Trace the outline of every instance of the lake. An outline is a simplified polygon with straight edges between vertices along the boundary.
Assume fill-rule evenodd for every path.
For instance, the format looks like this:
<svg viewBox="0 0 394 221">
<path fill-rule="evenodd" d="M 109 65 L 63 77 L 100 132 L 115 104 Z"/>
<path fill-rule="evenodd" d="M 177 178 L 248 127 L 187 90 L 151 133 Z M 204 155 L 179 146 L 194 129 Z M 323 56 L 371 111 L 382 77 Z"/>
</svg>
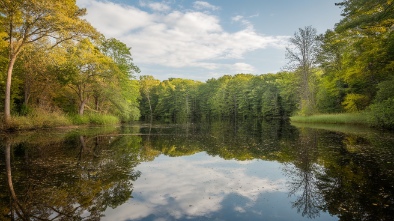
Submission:
<svg viewBox="0 0 394 221">
<path fill-rule="evenodd" d="M 363 128 L 332 126 L 291 125 L 280 121 L 267 122 L 190 124 L 146 124 L 138 123 L 116 127 L 96 127 L 72 129 L 54 129 L 35 132 L 26 132 L 1 136 L 0 187 L 0 220 L 222 220 L 273 220 L 277 221 L 298 220 L 394 220 L 394 133 Z"/>
</svg>

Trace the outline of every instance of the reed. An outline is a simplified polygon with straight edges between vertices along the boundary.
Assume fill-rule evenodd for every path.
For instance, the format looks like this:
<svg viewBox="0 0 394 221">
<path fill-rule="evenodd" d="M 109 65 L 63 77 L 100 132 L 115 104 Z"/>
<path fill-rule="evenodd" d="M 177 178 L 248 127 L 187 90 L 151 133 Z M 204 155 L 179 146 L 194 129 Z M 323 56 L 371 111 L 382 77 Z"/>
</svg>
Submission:
<svg viewBox="0 0 394 221">
<path fill-rule="evenodd" d="M 13 116 L 9 125 L 7 129 L 12 130 L 27 130 L 45 128 L 57 127 L 64 126 L 69 126 L 73 124 L 63 113 L 59 112 L 50 112 L 43 110 L 34 110 L 26 116 Z"/>
<path fill-rule="evenodd" d="M 364 113 L 343 113 L 339 114 L 322 114 L 307 116 L 296 116 L 290 117 L 290 118 L 292 122 L 301 123 L 306 123 L 327 124 L 352 124 L 365 125 L 369 125 L 370 121 L 368 115 Z"/>
</svg>

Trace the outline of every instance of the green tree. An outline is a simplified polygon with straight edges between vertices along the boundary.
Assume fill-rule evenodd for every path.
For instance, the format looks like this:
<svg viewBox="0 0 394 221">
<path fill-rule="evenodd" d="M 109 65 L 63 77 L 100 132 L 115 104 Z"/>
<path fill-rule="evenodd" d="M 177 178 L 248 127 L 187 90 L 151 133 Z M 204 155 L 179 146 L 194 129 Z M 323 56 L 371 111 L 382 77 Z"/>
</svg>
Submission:
<svg viewBox="0 0 394 221">
<path fill-rule="evenodd" d="M 79 17 L 85 15 L 86 11 L 78 8 L 74 0 L 59 1 L 51 0 L 37 0 L 33 1 L 19 0 L 0 0 L 0 27 L 7 33 L 8 49 L 7 75 L 5 89 L 4 121 L 6 125 L 9 124 L 11 114 L 10 110 L 11 102 L 11 85 L 13 68 L 18 56 L 26 45 L 30 44 L 44 38 L 52 38 L 52 43 L 51 48 L 69 39 L 74 39 L 82 35 L 95 35 L 96 31 L 84 20 Z"/>
<path fill-rule="evenodd" d="M 63 53 L 62 49 L 59 47 L 49 50 L 47 48 L 49 42 L 45 40 L 41 40 L 25 47 L 25 48 L 21 53 L 18 60 L 15 65 L 14 72 L 14 83 L 21 85 L 12 93 L 19 95 L 18 99 L 14 99 L 14 107 L 18 110 L 20 114 L 29 114 L 32 110 L 37 109 L 49 111 L 56 111 L 58 108 L 54 102 L 54 99 L 61 90 L 61 85 L 58 81 L 53 68 L 54 66 L 63 61 L 64 57 L 62 57 Z"/>
<path fill-rule="evenodd" d="M 346 96 L 343 103 L 345 109 L 353 112 L 355 106 L 350 104 L 359 104 L 357 109 L 362 110 L 372 103 L 379 89 L 379 83 L 391 79 L 393 75 L 394 62 L 394 36 L 392 29 L 394 22 L 394 16 L 393 1 L 379 0 L 375 1 L 359 0 L 347 0 L 337 4 L 343 8 L 343 14 L 344 18 L 335 26 L 335 31 L 339 37 L 335 38 L 345 43 L 343 56 L 343 60 L 341 66 L 343 70 L 343 80 L 347 85 Z"/>
<path fill-rule="evenodd" d="M 280 72 L 275 75 L 276 76 L 276 80 L 275 81 L 279 90 L 280 98 L 281 96 L 282 116 L 286 118 L 290 116 L 297 110 L 297 106 L 299 101 L 299 99 L 298 95 L 294 92 L 299 90 L 299 85 L 297 82 L 297 76 L 295 73 L 289 72 Z"/>
<path fill-rule="evenodd" d="M 106 85 L 112 77 L 111 68 L 113 64 L 112 60 L 108 57 L 102 54 L 88 39 L 84 39 L 74 46 L 69 47 L 66 55 L 67 57 L 65 63 L 58 69 L 61 74 L 57 75 L 63 84 L 68 86 L 77 96 L 78 100 L 78 114 L 83 115 L 86 105 L 89 100 L 98 89 L 104 90 Z"/>
<path fill-rule="evenodd" d="M 142 96 L 143 102 L 145 101 L 148 105 L 149 109 L 149 118 L 151 122 L 153 118 L 153 106 L 156 104 L 153 104 L 152 99 L 152 94 L 156 86 L 157 87 L 160 83 L 160 81 L 156 79 L 152 76 L 148 75 L 143 75 L 145 76 L 140 76 L 140 92 Z M 141 106 L 143 114 L 143 116 L 147 117 L 146 110 L 142 109 L 145 107 Z"/>
<path fill-rule="evenodd" d="M 211 110 L 211 117 L 220 120 L 224 118 L 225 116 L 226 100 L 225 102 L 226 94 L 226 89 L 228 84 L 231 79 L 231 76 L 227 75 L 225 75 L 216 80 L 212 79 L 207 82 L 207 84 L 211 85 L 212 89 L 212 95 L 211 93 L 209 97 L 207 97 L 207 103 Z"/>
<path fill-rule="evenodd" d="M 121 117 L 125 121 L 139 119 L 140 113 L 138 100 L 140 96 L 138 81 L 134 80 L 135 74 L 140 72 L 140 69 L 134 63 L 132 58 L 131 49 L 125 43 L 113 38 L 102 40 L 99 48 L 103 54 L 111 58 L 114 63 L 115 64 L 110 66 L 112 76 L 110 81 L 106 82 L 106 85 L 96 89 L 94 95 L 96 110 L 98 105 L 100 97 L 104 100 L 108 100 L 112 105 L 107 110 Z M 99 90 L 103 87 L 107 89 L 104 94 Z"/>
<path fill-rule="evenodd" d="M 323 72 L 322 76 L 318 79 L 318 89 L 316 97 L 316 103 L 318 111 L 324 113 L 334 113 L 343 111 L 342 105 L 348 85 L 344 79 L 345 71 L 344 64 L 346 48 L 347 44 L 348 44 L 347 39 L 342 38 L 339 34 L 331 30 L 327 30 L 324 35 L 319 36 L 320 46 L 318 57 L 318 62 Z"/>
<path fill-rule="evenodd" d="M 224 109 L 226 117 L 235 120 L 239 118 L 244 119 L 246 118 L 250 108 L 250 101 L 247 97 L 248 87 L 248 83 L 254 76 L 250 74 L 237 74 L 231 78 L 227 85 L 226 92 L 226 97 L 225 99 L 226 105 Z"/>
</svg>

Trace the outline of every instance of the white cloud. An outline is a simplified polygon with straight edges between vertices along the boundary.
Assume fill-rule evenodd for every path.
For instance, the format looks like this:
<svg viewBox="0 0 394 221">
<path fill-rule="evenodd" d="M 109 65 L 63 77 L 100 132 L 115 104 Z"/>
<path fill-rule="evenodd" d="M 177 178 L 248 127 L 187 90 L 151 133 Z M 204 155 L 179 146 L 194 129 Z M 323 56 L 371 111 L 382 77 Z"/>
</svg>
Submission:
<svg viewBox="0 0 394 221">
<path fill-rule="evenodd" d="M 134 60 L 137 65 L 159 65 L 172 68 L 191 67 L 201 68 L 209 70 L 216 70 L 224 66 L 217 61 L 225 59 L 243 59 L 247 52 L 273 47 L 283 48 L 284 42 L 288 38 L 277 36 L 265 36 L 255 31 L 252 24 L 245 20 L 242 16 L 233 18 L 233 21 L 243 22 L 247 27 L 234 32 L 225 31 L 221 25 L 221 20 L 217 17 L 208 13 L 199 11 L 181 11 L 173 10 L 167 5 L 163 3 L 150 3 L 142 2 L 145 6 L 154 9 L 151 14 L 136 7 L 117 4 L 108 1 L 88 0 L 77 0 L 79 6 L 87 8 L 88 14 L 86 18 L 91 24 L 107 37 L 117 38 L 131 47 Z M 194 8 L 217 10 L 218 8 L 202 1 L 195 1 Z M 243 63 L 239 63 L 233 67 L 250 72 L 255 69 L 251 66 Z"/>
<path fill-rule="evenodd" d="M 156 2 L 157 3 L 150 3 L 149 2 L 148 7 L 155 11 L 163 11 L 161 12 L 169 11 L 171 9 L 168 5 L 164 3 L 160 3 Z"/>
<path fill-rule="evenodd" d="M 239 15 L 232 17 L 232 20 L 235 21 L 239 21 L 244 18 L 243 16 Z"/>
<path fill-rule="evenodd" d="M 87 8 L 88 12 L 86 19 L 99 31 L 104 34 L 108 37 L 123 36 L 127 36 L 129 31 L 148 26 L 154 21 L 154 16 L 137 8 L 130 6 L 122 5 L 109 2 L 104 2 L 92 0 L 78 0 L 78 5 Z"/>
<path fill-rule="evenodd" d="M 193 3 L 193 7 L 198 10 L 201 10 L 206 9 L 216 11 L 214 10 L 219 10 L 220 8 L 216 6 L 212 5 L 207 2 L 201 1 L 196 1 Z"/>
<path fill-rule="evenodd" d="M 233 65 L 233 69 L 236 71 L 233 73 L 251 73 L 255 72 L 255 68 L 251 65 L 244 63 L 236 63 Z"/>
<path fill-rule="evenodd" d="M 247 29 L 254 30 L 254 27 L 252 23 L 248 20 L 243 17 L 245 16 L 238 15 L 236 16 L 235 16 L 231 18 L 233 20 L 231 21 L 239 22 L 244 25 Z"/>
</svg>

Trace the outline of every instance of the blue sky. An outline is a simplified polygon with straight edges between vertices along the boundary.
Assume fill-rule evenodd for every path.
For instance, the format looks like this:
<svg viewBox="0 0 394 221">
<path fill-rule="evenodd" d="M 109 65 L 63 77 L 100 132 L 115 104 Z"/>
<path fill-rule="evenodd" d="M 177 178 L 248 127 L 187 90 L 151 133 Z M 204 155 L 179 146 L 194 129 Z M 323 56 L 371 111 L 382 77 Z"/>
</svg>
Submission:
<svg viewBox="0 0 394 221">
<path fill-rule="evenodd" d="M 286 64 L 285 49 L 289 38 L 300 28 L 310 25 L 317 29 L 318 33 L 323 33 L 328 29 L 332 29 L 341 18 L 341 9 L 334 5 L 340 0 L 213 0 L 205 1 L 183 0 L 164 0 L 160 1 L 150 0 L 106 0 L 76 0 L 79 6 L 87 9 L 88 15 L 84 18 L 108 38 L 113 37 L 125 43 L 131 48 L 135 64 L 140 67 L 141 71 L 140 75 L 152 75 L 156 78 L 163 80 L 173 77 L 178 77 L 203 81 L 213 78 L 217 78 L 226 74 L 251 73 L 256 75 L 281 71 Z"/>
</svg>

